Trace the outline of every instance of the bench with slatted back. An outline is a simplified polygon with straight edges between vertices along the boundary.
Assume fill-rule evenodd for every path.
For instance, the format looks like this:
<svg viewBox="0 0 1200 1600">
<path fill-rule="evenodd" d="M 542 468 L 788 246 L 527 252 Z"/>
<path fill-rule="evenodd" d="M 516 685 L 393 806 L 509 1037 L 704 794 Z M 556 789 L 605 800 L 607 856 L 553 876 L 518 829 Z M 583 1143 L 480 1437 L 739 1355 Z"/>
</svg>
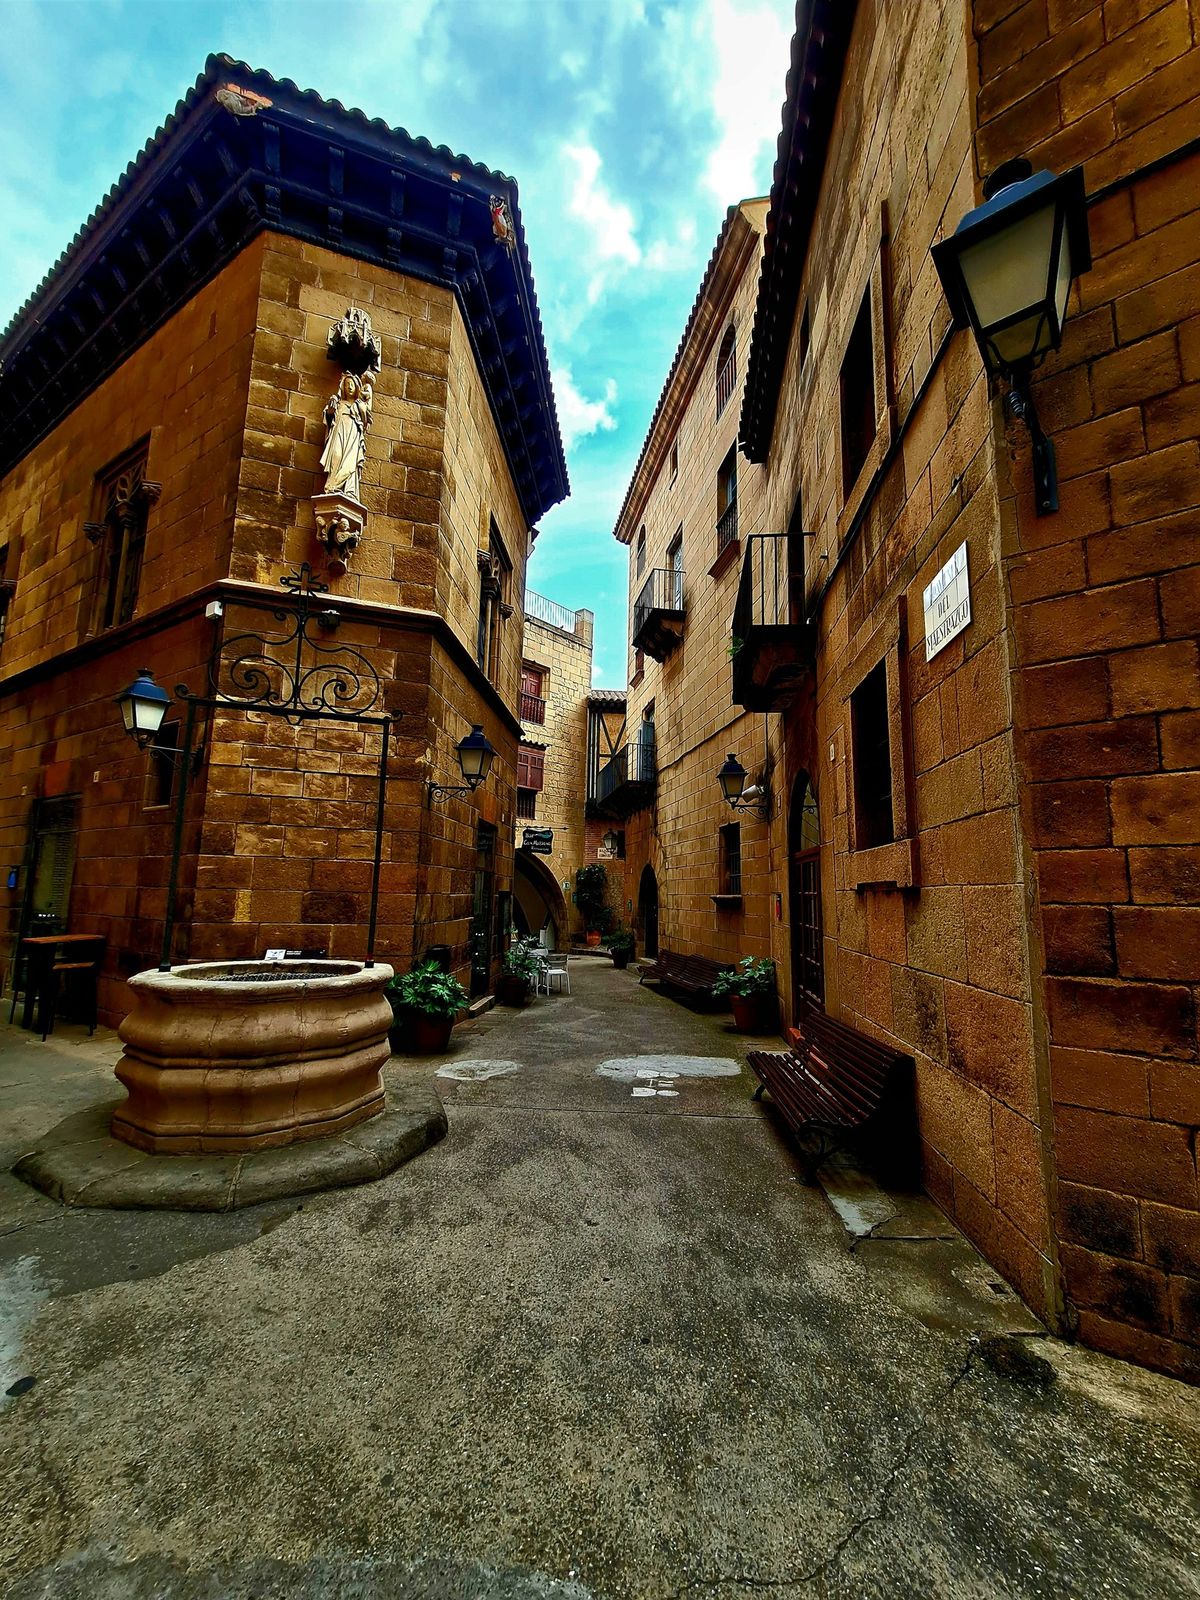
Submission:
<svg viewBox="0 0 1200 1600">
<path fill-rule="evenodd" d="M 746 1059 L 760 1081 L 753 1098 L 759 1099 L 765 1089 L 796 1138 L 807 1184 L 815 1183 L 817 1167 L 835 1150 L 862 1136 L 891 1167 L 909 1172 L 914 1154 L 912 1090 L 913 1058 L 815 1010 L 802 1017 L 795 1046 L 787 1053 L 751 1052 Z"/>
<path fill-rule="evenodd" d="M 699 955 L 684 955 L 663 950 L 651 964 L 642 966 L 639 980 L 642 984 L 650 980 L 697 995 L 708 995 L 716 979 L 721 973 L 729 970 L 729 966 Z"/>
</svg>

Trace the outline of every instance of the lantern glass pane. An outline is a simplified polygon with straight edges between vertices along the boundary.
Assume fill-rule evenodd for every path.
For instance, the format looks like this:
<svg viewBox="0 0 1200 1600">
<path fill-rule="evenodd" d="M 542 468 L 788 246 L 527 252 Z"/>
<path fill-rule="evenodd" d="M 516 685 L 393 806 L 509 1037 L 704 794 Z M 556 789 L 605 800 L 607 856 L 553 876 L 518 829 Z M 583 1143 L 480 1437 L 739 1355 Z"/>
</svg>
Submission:
<svg viewBox="0 0 1200 1600">
<path fill-rule="evenodd" d="M 1029 315 L 1001 332 L 991 336 L 991 341 L 1005 366 L 1017 365 L 1042 353 L 1050 346 L 1049 321 L 1044 303 L 1039 305 Z"/>
<path fill-rule="evenodd" d="M 1060 233 L 1058 257 L 1056 270 L 1054 295 L 1059 334 L 1065 321 L 1067 304 L 1073 275 L 1068 231 L 1064 220 Z"/>
<path fill-rule="evenodd" d="M 135 703 L 132 696 L 128 693 L 121 696 L 119 701 L 125 732 L 132 734 L 135 728 Z"/>
<path fill-rule="evenodd" d="M 167 707 L 164 700 L 154 699 L 144 699 L 139 696 L 133 699 L 136 731 L 140 733 L 150 735 L 157 733 L 163 721 Z"/>
<path fill-rule="evenodd" d="M 1055 209 L 1052 205 L 1017 220 L 965 249 L 958 259 L 962 277 L 980 329 L 985 332 L 1021 311 L 1044 308 L 1054 241 Z"/>
</svg>

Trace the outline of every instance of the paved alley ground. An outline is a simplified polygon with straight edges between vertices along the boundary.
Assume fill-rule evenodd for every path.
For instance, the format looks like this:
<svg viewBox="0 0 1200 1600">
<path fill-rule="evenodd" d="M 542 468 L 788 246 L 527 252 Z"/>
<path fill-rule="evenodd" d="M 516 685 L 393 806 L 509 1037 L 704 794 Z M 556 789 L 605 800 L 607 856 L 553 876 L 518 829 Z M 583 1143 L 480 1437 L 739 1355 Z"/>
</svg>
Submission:
<svg viewBox="0 0 1200 1600">
<path fill-rule="evenodd" d="M 1197 1595 L 1199 1407 L 1194 1389 L 1041 1336 L 1023 1308 L 925 1202 L 856 1246 L 824 1193 L 807 1188 L 742 1064 L 749 1041 L 592 959 L 571 963 L 574 994 L 492 1013 L 458 1030 L 449 1058 L 391 1062 L 392 1080 L 433 1074 L 450 1116 L 447 1140 L 376 1185 L 215 1215 L 65 1211 L 7 1174 L 28 1141 L 67 1114 L 111 1093 L 115 1040 L 0 1032 L 0 1591 L 20 1600 L 357 1596 L 396 1600 L 666 1600 L 676 1596 L 967 1597 L 1180 1597 Z"/>
</svg>

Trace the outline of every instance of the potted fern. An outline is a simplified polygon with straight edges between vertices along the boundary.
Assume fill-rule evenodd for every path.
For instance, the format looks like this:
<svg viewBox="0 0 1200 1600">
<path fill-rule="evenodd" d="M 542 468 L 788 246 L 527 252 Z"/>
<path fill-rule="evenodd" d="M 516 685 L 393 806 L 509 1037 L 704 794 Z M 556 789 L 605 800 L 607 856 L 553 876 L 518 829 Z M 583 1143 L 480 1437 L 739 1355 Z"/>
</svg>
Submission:
<svg viewBox="0 0 1200 1600">
<path fill-rule="evenodd" d="M 740 1032 L 761 1034 L 774 1031 L 778 1021 L 775 963 L 768 958 L 746 957 L 735 968 L 720 974 L 713 982 L 712 993 L 715 998 L 728 998 L 733 1011 L 735 1025 Z"/>
<path fill-rule="evenodd" d="M 421 1055 L 442 1053 L 447 1049 L 456 1015 L 468 1002 L 468 995 L 457 979 L 431 959 L 420 964 L 404 975 L 394 977 L 385 991 L 393 1009 L 394 1023 L 392 1034 L 394 1043 L 397 1035 L 412 1053 Z"/>
<path fill-rule="evenodd" d="M 520 942 L 511 946 L 503 958 L 500 978 L 497 983 L 496 996 L 498 1002 L 509 1006 L 520 1007 L 526 1004 L 536 971 L 537 961 L 533 951 Z"/>
</svg>

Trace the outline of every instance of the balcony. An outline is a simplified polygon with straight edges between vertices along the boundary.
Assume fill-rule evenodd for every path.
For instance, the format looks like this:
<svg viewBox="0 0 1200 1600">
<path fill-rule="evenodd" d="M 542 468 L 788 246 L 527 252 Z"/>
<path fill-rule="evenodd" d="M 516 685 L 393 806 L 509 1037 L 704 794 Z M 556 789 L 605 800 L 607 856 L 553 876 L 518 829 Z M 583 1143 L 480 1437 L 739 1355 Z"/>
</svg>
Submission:
<svg viewBox="0 0 1200 1600">
<path fill-rule="evenodd" d="M 522 721 L 544 726 L 545 718 L 546 702 L 544 698 L 521 690 L 520 697 L 520 717 Z"/>
<path fill-rule="evenodd" d="M 732 702 L 750 711 L 778 711 L 784 709 L 799 690 L 805 677 L 815 672 L 816 629 L 803 615 L 803 533 L 755 535 L 747 537 L 732 624 Z"/>
<path fill-rule="evenodd" d="M 683 571 L 672 568 L 651 571 L 634 605 L 632 643 L 635 649 L 641 649 L 658 661 L 662 661 L 681 643 L 684 621 Z"/>
<path fill-rule="evenodd" d="M 652 803 L 655 794 L 657 777 L 655 745 L 651 740 L 642 738 L 628 743 L 619 749 L 599 771 L 595 807 L 600 816 L 624 818 Z"/>
</svg>

